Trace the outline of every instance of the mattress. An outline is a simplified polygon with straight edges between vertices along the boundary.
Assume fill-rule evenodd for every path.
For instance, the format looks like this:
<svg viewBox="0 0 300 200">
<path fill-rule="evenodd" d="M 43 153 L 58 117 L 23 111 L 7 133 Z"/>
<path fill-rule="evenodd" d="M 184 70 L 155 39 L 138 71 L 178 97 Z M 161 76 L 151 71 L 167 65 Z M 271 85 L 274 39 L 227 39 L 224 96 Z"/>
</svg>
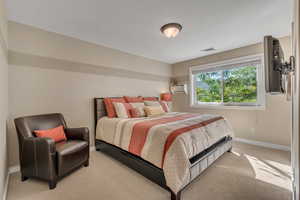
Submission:
<svg viewBox="0 0 300 200">
<path fill-rule="evenodd" d="M 174 192 L 178 192 L 194 178 L 190 175 L 194 173 L 193 166 L 190 159 L 207 149 L 223 138 L 229 136 L 233 137 L 233 132 L 229 123 L 222 116 L 206 114 L 197 114 L 172 112 L 160 116 L 140 118 L 112 118 L 104 117 L 100 119 L 97 124 L 96 134 L 96 138 L 119 147 L 146 160 L 156 166 L 163 169 L 167 186 Z"/>
</svg>

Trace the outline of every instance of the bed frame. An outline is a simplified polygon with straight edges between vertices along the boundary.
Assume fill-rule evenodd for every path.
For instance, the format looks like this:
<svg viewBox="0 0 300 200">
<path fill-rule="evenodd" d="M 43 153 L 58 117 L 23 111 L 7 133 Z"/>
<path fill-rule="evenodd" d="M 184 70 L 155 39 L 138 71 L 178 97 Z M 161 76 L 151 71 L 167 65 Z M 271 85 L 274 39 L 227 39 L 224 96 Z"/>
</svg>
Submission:
<svg viewBox="0 0 300 200">
<path fill-rule="evenodd" d="M 114 145 L 112 145 L 101 140 L 95 139 L 96 150 L 100 151 L 124 164 L 165 189 L 171 192 L 171 200 L 180 200 L 182 190 L 189 185 L 192 181 L 177 193 L 176 194 L 167 187 L 165 178 L 164 173 L 162 169 L 155 166 L 149 162 L 137 156 Z M 193 157 L 190 160 L 192 166 L 191 168 L 191 179 L 193 180 L 198 177 L 201 173 L 217 159 L 226 152 L 230 152 L 232 147 L 232 137 L 225 137 L 207 149 Z M 107 115 L 106 112 L 103 100 L 105 98 L 94 98 L 95 124 L 95 128 L 98 120 L 102 117 Z M 197 172 L 193 174 L 192 172 Z M 96 136 L 96 130 L 95 133 Z"/>
</svg>

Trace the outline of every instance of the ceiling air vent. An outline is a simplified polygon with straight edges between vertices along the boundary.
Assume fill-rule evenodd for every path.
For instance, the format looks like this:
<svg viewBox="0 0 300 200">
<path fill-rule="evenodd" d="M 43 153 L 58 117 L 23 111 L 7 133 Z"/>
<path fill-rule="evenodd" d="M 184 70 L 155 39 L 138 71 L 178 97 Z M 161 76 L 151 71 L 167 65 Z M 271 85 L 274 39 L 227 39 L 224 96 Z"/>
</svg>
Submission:
<svg viewBox="0 0 300 200">
<path fill-rule="evenodd" d="M 202 51 L 208 52 L 211 51 L 215 51 L 216 49 L 212 47 L 211 48 L 203 49 Z"/>
</svg>

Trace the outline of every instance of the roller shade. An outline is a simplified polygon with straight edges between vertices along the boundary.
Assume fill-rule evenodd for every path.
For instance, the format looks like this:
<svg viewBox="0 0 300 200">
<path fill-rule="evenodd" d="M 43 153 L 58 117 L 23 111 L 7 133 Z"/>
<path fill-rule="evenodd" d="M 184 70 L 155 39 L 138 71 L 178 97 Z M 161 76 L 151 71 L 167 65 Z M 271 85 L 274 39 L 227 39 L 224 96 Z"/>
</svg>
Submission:
<svg viewBox="0 0 300 200">
<path fill-rule="evenodd" d="M 220 65 L 216 65 L 214 66 L 213 64 L 204 66 L 202 67 L 198 67 L 196 66 L 191 68 L 191 72 L 193 75 L 196 74 L 208 72 L 212 72 L 216 71 L 225 70 L 242 67 L 251 66 L 257 66 L 262 64 L 261 60 L 259 59 L 254 59 L 256 60 L 247 61 L 243 61 L 236 63 Z"/>
</svg>

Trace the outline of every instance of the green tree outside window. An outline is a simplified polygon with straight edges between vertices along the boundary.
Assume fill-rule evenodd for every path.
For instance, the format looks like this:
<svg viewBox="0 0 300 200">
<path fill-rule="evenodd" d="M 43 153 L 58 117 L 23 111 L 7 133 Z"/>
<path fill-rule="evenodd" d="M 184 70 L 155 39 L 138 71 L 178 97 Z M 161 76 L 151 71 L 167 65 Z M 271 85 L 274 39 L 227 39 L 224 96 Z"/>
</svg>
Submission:
<svg viewBox="0 0 300 200">
<path fill-rule="evenodd" d="M 243 66 L 245 67 L 240 67 L 226 70 L 222 70 L 213 72 L 208 72 L 200 73 L 196 75 L 196 93 L 198 102 L 222 103 L 253 103 L 257 102 L 257 70 L 256 66 Z"/>
</svg>

